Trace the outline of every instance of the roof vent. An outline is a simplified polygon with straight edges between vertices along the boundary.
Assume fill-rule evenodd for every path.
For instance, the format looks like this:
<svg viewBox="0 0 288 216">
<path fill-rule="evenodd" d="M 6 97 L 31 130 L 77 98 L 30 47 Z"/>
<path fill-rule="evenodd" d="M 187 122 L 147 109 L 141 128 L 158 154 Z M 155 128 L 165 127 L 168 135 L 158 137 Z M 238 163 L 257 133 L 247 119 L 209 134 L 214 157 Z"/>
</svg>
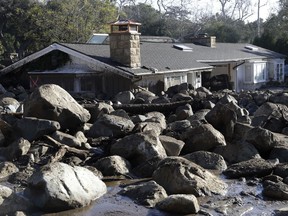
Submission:
<svg viewBox="0 0 288 216">
<path fill-rule="evenodd" d="M 254 51 L 257 51 L 258 49 L 258 47 L 250 46 L 251 45 L 246 45 L 245 48 L 246 49 Z"/>
<path fill-rule="evenodd" d="M 192 48 L 181 44 L 174 44 L 173 47 L 174 48 L 184 51 L 188 52 L 192 52 L 194 50 Z"/>
</svg>

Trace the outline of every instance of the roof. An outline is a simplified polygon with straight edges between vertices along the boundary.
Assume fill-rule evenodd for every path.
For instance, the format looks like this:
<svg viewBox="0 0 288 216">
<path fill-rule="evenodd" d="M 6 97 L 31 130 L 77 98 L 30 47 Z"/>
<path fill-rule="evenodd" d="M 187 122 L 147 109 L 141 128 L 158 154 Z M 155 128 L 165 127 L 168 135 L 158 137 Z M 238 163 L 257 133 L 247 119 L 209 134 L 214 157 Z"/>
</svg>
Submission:
<svg viewBox="0 0 288 216">
<path fill-rule="evenodd" d="M 0 73 L 5 74 L 54 50 L 59 50 L 87 61 L 96 65 L 102 69 L 109 69 L 111 71 L 130 78 L 136 75 L 147 75 L 155 73 L 168 73 L 186 71 L 196 71 L 203 70 L 212 71 L 212 66 L 211 65 L 219 63 L 236 62 L 245 60 L 256 59 L 285 58 L 285 56 L 281 54 L 249 44 L 239 43 L 217 43 L 217 48 L 212 48 L 191 43 L 184 43 L 185 47 L 191 48 L 189 52 L 177 49 L 173 46 L 182 44 L 176 43 L 165 43 L 141 42 L 141 63 L 142 67 L 138 69 L 133 69 L 112 61 L 110 58 L 110 50 L 109 45 L 101 44 L 90 44 L 68 43 L 55 43 L 1 70 Z"/>
</svg>

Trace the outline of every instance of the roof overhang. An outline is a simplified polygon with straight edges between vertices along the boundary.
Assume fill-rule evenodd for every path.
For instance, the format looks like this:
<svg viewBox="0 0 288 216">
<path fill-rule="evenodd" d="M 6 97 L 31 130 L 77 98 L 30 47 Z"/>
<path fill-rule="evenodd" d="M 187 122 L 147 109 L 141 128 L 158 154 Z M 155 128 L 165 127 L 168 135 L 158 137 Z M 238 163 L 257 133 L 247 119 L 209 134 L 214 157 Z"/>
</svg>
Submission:
<svg viewBox="0 0 288 216">
<path fill-rule="evenodd" d="M 16 62 L 5 68 L 0 71 L 0 76 L 4 75 L 12 71 L 21 67 L 26 64 L 35 60 L 38 58 L 43 56 L 55 50 L 58 50 L 68 54 L 76 57 L 82 60 L 90 63 L 96 66 L 94 67 L 100 70 L 107 71 L 109 71 L 115 73 L 124 77 L 131 79 L 134 77 L 134 74 L 130 72 L 122 70 L 105 63 L 72 49 L 57 43 L 54 43 L 49 46 L 43 49 L 24 58 Z"/>
</svg>

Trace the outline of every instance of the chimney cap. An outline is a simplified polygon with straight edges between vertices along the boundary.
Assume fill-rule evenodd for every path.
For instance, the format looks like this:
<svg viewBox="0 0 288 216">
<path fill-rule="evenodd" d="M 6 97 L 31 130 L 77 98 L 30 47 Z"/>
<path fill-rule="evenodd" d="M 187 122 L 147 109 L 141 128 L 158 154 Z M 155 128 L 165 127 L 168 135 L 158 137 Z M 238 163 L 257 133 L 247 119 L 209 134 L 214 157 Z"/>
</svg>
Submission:
<svg viewBox="0 0 288 216">
<path fill-rule="evenodd" d="M 140 26 L 142 24 L 131 20 L 125 19 L 127 20 L 118 20 L 114 22 L 111 22 L 110 25 L 136 25 Z"/>
</svg>

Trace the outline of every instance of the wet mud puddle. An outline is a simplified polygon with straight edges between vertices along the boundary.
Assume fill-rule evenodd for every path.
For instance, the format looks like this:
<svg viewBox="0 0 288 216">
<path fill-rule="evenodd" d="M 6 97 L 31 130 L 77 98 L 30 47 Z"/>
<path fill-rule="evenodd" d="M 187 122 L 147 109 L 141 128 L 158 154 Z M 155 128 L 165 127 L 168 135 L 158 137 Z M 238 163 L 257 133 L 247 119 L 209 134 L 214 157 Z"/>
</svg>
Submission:
<svg viewBox="0 0 288 216">
<path fill-rule="evenodd" d="M 288 201 L 279 201 L 265 200 L 262 196 L 262 185 L 256 181 L 254 182 L 250 180 L 249 182 L 244 179 L 235 180 L 223 179 L 228 185 L 228 190 L 226 196 L 217 196 L 217 195 L 202 197 L 198 197 L 198 201 L 201 209 L 196 215 L 214 216 L 222 215 L 233 216 L 268 216 L 277 215 L 281 216 L 288 215 L 288 209 L 285 215 L 284 211 L 280 214 L 275 214 L 279 210 L 288 207 Z M 140 205 L 138 205 L 128 198 L 117 194 L 122 188 L 121 185 L 129 183 L 129 179 L 124 181 L 120 181 L 106 182 L 107 186 L 107 192 L 104 196 L 93 202 L 90 206 L 83 208 L 62 212 L 50 214 L 45 214 L 45 216 L 136 216 L 134 215 L 140 216 L 144 215 L 151 216 L 171 216 L 176 214 L 171 214 L 155 209 L 150 209 Z"/>
</svg>

